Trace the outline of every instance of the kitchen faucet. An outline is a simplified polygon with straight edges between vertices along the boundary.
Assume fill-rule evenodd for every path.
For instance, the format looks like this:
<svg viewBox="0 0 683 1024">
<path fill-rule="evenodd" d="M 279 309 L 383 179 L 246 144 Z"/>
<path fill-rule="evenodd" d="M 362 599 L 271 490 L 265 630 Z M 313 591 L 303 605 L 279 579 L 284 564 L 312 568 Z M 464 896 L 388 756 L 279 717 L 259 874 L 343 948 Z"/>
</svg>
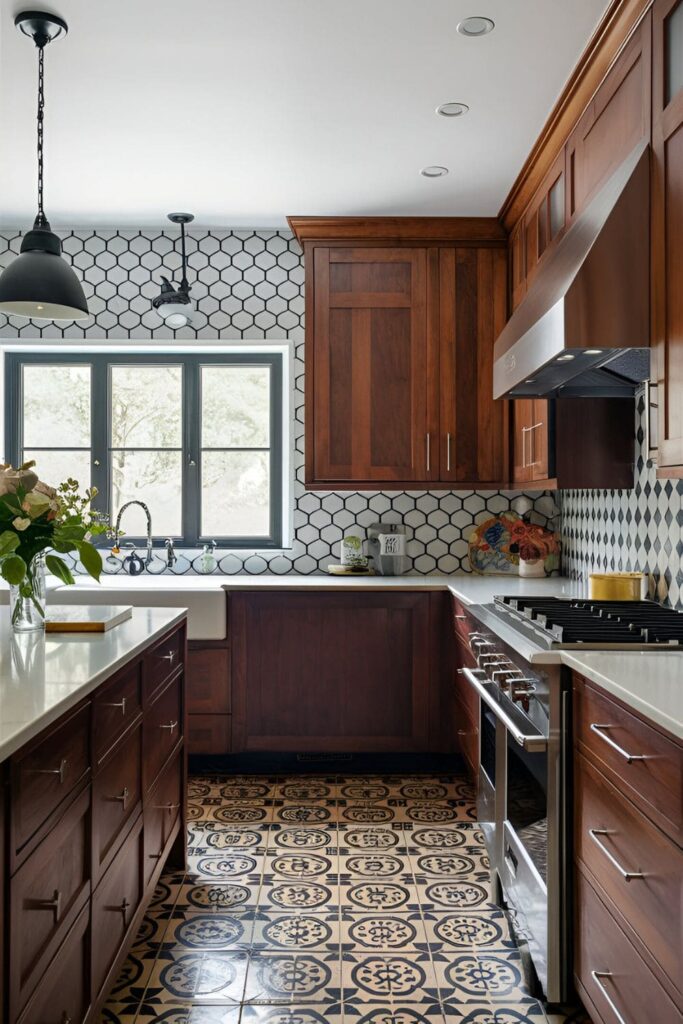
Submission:
<svg viewBox="0 0 683 1024">
<path fill-rule="evenodd" d="M 146 518 L 147 530 L 147 539 L 146 544 L 147 552 L 145 562 L 145 566 L 149 566 L 153 559 L 152 536 L 152 526 L 151 515 L 148 506 L 143 502 L 139 500 L 132 500 L 122 505 L 116 518 L 114 533 L 114 551 L 118 550 L 119 544 L 121 519 L 124 512 L 131 506 L 136 505 L 142 508 Z"/>
</svg>

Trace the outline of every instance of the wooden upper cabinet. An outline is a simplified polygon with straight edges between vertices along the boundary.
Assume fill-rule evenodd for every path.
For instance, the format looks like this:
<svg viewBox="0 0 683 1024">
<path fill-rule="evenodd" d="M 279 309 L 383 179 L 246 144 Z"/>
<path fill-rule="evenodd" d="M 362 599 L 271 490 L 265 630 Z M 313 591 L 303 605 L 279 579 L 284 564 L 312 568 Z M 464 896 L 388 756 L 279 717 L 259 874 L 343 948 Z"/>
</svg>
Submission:
<svg viewBox="0 0 683 1024">
<path fill-rule="evenodd" d="M 428 480 L 432 462 L 427 426 L 427 368 L 426 249 L 352 247 L 314 248 L 315 305 L 314 345 L 307 348 L 307 361 L 313 361 L 313 374 L 307 378 L 313 401 L 314 480 L 322 482 L 364 481 L 381 482 Z"/>
<path fill-rule="evenodd" d="M 525 290 L 535 275 L 537 267 L 543 257 L 559 239 L 563 233 L 566 225 L 565 153 L 563 149 L 554 162 L 544 179 L 523 218 Z"/>
<path fill-rule="evenodd" d="M 551 475 L 552 470 L 550 457 L 554 439 L 552 435 L 550 419 L 552 408 L 547 399 L 519 399 L 514 401 L 514 483 L 519 484 L 547 480 Z"/>
<path fill-rule="evenodd" d="M 440 427 L 439 433 L 440 479 L 445 482 L 462 483 L 495 484 L 505 479 L 507 474 L 506 460 L 508 403 L 492 397 L 493 345 L 506 320 L 507 259 L 504 248 L 441 248 L 439 253 Z"/>
<path fill-rule="evenodd" d="M 653 10 L 653 98 L 652 259 L 652 341 L 656 348 L 656 371 L 658 379 L 659 427 L 658 473 L 662 476 L 683 477 L 683 0 L 656 0 Z"/>
<path fill-rule="evenodd" d="M 651 108 L 651 16 L 647 14 L 635 30 L 579 120 L 567 143 L 566 160 L 568 182 L 567 199 L 567 215 L 570 219 L 585 206 L 599 188 L 642 139 L 650 140 Z"/>
<path fill-rule="evenodd" d="M 514 311 L 522 300 L 526 292 L 525 235 L 524 231 L 523 220 L 520 220 L 511 233 L 509 241 L 508 252 L 509 274 L 510 312 Z"/>
</svg>

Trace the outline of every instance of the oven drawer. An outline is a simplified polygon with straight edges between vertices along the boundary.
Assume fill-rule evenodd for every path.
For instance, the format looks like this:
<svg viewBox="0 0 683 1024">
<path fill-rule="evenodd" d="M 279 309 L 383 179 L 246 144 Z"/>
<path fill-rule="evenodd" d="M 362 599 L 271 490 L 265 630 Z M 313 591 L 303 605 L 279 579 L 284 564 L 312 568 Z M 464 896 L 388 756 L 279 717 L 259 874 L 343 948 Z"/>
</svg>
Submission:
<svg viewBox="0 0 683 1024">
<path fill-rule="evenodd" d="M 574 675 L 574 722 L 576 742 L 580 750 L 601 766 L 618 790 L 632 800 L 678 843 L 683 846 L 683 749 L 660 732 L 601 693 L 580 677 Z"/>
<path fill-rule="evenodd" d="M 629 941 L 580 870 L 576 873 L 576 893 L 577 919 L 575 953 L 575 975 L 579 992 L 588 1004 L 589 1013 L 605 1024 L 680 1024 L 681 1014 Z"/>
<path fill-rule="evenodd" d="M 575 758 L 576 856 L 586 866 L 632 930 L 636 943 L 640 942 L 679 989 L 683 983 L 683 908 L 681 904 L 681 887 L 683 876 L 683 852 L 617 791 L 582 755 Z"/>
</svg>

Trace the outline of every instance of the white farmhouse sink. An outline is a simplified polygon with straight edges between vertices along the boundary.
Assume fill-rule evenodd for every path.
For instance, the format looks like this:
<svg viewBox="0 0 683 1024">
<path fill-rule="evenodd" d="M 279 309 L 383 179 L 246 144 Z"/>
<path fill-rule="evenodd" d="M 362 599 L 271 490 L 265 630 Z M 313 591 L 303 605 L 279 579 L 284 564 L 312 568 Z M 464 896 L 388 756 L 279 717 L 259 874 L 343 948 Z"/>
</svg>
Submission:
<svg viewBox="0 0 683 1024">
<path fill-rule="evenodd" d="M 183 607 L 188 609 L 188 638 L 210 640 L 225 639 L 227 631 L 227 603 L 224 589 L 225 577 L 177 576 L 167 575 L 153 576 L 145 574 L 139 577 L 103 575 L 99 584 L 89 577 L 77 577 L 75 585 L 69 586 L 61 584 L 49 588 L 48 604 L 129 604 L 135 606 Z"/>
</svg>

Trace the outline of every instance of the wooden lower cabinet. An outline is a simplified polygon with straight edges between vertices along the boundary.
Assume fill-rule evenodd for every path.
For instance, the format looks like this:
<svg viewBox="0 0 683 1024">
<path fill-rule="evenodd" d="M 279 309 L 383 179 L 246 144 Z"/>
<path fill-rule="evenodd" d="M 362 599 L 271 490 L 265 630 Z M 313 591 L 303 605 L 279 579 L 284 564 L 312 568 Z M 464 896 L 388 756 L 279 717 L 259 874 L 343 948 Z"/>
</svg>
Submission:
<svg viewBox="0 0 683 1024">
<path fill-rule="evenodd" d="M 680 900 L 683 874 L 683 849 L 680 844 L 683 805 L 666 804 L 666 816 L 651 798 L 665 776 L 680 789 L 683 764 L 683 745 L 576 674 L 573 683 L 574 715 L 574 793 L 575 935 L 574 968 L 576 986 L 595 1024 L 643 1024 L 646 1020 L 666 1023 L 683 1020 L 683 905 Z"/>
<path fill-rule="evenodd" d="M 230 595 L 233 695 L 233 751 L 326 752 L 424 752 L 439 749 L 442 724 L 439 710 L 441 677 L 440 642 L 444 618 L 443 594 L 416 593 L 320 592 L 310 594 L 292 591 L 281 593 L 234 593 Z"/>
<path fill-rule="evenodd" d="M 134 938 L 165 861 L 172 852 L 180 867 L 184 862 L 186 763 L 184 744 L 184 699 L 185 623 L 171 630 L 152 650 L 96 689 L 89 698 L 0 765 L 0 949 L 0 1019 L 7 1024 L 95 1024 L 103 1002 Z M 143 794 L 142 736 L 147 737 L 147 792 Z M 140 687 L 147 664 L 149 687 Z M 173 721 L 172 731 L 158 728 Z"/>
<path fill-rule="evenodd" d="M 190 641 L 188 648 L 186 693 L 188 709 L 188 728 L 187 739 L 188 753 L 192 755 L 221 755 L 231 752 L 231 677 L 230 650 L 227 641 Z"/>
</svg>

